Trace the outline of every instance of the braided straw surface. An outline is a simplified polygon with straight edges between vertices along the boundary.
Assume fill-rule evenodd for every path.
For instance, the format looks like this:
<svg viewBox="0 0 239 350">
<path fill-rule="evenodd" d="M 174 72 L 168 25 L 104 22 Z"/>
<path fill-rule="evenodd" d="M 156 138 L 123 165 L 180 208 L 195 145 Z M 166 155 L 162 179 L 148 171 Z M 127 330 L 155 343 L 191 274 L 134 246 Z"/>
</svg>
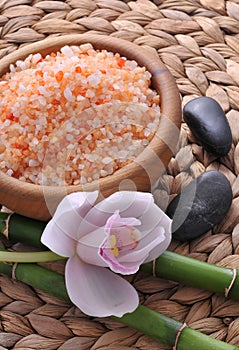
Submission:
<svg viewBox="0 0 239 350">
<path fill-rule="evenodd" d="M 215 98 L 222 106 L 228 118 L 233 134 L 233 146 L 228 155 L 218 160 L 213 159 L 195 140 L 183 122 L 176 155 L 172 159 L 167 170 L 160 180 L 159 187 L 155 192 L 156 201 L 164 209 L 172 198 L 194 178 L 209 169 L 219 170 L 227 176 L 232 186 L 234 197 L 231 209 L 223 221 L 211 231 L 190 243 L 172 243 L 170 249 L 176 252 L 226 267 L 239 268 L 239 90 L 239 1 L 209 0 L 147 0 L 129 1 L 107 0 L 72 0 L 62 1 L 0 0 L 0 58 L 24 45 L 43 39 L 49 36 L 88 32 L 119 37 L 155 50 L 176 79 L 184 104 L 195 96 L 205 95 Z M 95 319 L 87 317 L 76 308 L 15 280 L 0 275 L 0 350 L 8 349 L 85 350 L 125 350 L 132 349 L 171 350 L 157 342 L 110 319 Z M 217 338 L 239 346 L 239 303 L 214 294 L 210 292 L 139 274 L 128 278 L 137 289 L 143 304 L 169 316 L 185 322 L 193 328 Z M 63 272 L 63 263 L 56 263 L 54 269 Z"/>
</svg>

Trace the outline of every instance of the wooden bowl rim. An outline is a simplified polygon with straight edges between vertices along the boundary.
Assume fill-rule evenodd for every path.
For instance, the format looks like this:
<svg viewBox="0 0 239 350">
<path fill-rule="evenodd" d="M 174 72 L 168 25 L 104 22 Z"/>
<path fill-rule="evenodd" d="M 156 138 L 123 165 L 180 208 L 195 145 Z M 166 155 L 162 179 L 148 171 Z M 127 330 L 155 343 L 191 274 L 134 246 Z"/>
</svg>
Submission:
<svg viewBox="0 0 239 350">
<path fill-rule="evenodd" d="M 41 41 L 27 45 L 9 54 L 0 60 L 0 77 L 9 70 L 9 65 L 21 59 L 25 59 L 29 54 L 41 52 L 43 56 L 51 52 L 59 50 L 63 45 L 80 45 L 84 43 L 91 43 L 95 49 L 105 49 L 137 61 L 140 66 L 145 66 L 152 73 L 152 84 L 156 89 L 160 95 L 161 103 L 161 115 L 165 120 L 160 120 L 160 125 L 165 122 L 165 127 L 157 133 L 157 137 L 154 136 L 149 144 L 133 162 L 118 170 L 113 174 L 99 180 L 86 185 L 53 186 L 39 185 L 21 181 L 6 174 L 0 170 L 0 186 L 6 191 L 12 191 L 17 190 L 20 196 L 24 197 L 27 193 L 32 195 L 32 199 L 36 201 L 44 195 L 45 191 L 53 195 L 62 194 L 63 189 L 68 193 L 72 192 L 93 190 L 98 181 L 105 184 L 109 184 L 117 178 L 122 179 L 138 170 L 139 158 L 143 159 L 149 155 L 146 151 L 147 148 L 151 148 L 153 152 L 158 148 L 160 142 L 162 150 L 168 151 L 168 145 L 163 143 L 163 133 L 166 128 L 170 128 L 170 123 L 179 130 L 181 121 L 181 106 L 179 94 L 176 84 L 172 75 L 157 56 L 157 55 L 144 48 L 123 39 L 102 35 L 85 33 L 87 34 L 76 34 L 64 35 L 59 37 L 47 38 Z M 166 89 L 168 83 L 172 89 Z M 174 135 L 177 142 L 178 135 Z M 172 148 L 176 145 L 175 141 Z M 171 149 L 172 155 L 174 150 Z"/>
</svg>

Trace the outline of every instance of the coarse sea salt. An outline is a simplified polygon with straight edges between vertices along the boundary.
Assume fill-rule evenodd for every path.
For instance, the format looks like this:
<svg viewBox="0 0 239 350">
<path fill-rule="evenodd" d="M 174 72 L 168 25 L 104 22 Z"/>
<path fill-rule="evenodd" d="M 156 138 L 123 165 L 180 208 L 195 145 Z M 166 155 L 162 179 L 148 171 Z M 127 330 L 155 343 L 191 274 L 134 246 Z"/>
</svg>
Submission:
<svg viewBox="0 0 239 350">
<path fill-rule="evenodd" d="M 0 103 L 0 170 L 20 180 L 42 185 L 69 185 L 84 184 L 109 175 L 131 162 L 149 143 L 158 127 L 160 118 L 159 95 L 150 87 L 151 81 L 151 74 L 135 62 L 105 50 L 95 50 L 90 43 L 79 46 L 63 46 L 59 52 L 54 52 L 43 58 L 40 53 L 28 56 L 25 60 L 18 60 L 15 65 L 11 64 L 8 72 L 1 78 L 0 87 L 1 98 Z"/>
</svg>

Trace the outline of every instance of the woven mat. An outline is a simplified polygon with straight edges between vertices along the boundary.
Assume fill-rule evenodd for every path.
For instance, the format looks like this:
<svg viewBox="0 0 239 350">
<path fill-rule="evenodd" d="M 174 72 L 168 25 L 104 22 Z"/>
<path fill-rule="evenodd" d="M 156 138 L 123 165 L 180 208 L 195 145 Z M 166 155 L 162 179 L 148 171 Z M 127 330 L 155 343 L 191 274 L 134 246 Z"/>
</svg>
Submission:
<svg viewBox="0 0 239 350">
<path fill-rule="evenodd" d="M 162 176 L 155 196 L 160 206 L 165 208 L 169 200 L 193 179 L 206 170 L 217 169 L 226 175 L 231 183 L 234 195 L 232 207 L 225 219 L 214 229 L 198 239 L 189 243 L 180 244 L 172 242 L 170 249 L 179 253 L 224 266 L 239 268 L 239 136 L 239 1 L 209 0 L 157 0 L 153 1 L 83 0 L 51 1 L 11 0 L 0 0 L 0 23 L 1 29 L 0 58 L 15 50 L 20 46 L 52 36 L 74 33 L 92 32 L 126 39 L 140 45 L 147 45 L 157 50 L 160 57 L 176 79 L 184 104 L 193 97 L 204 95 L 210 96 L 218 100 L 226 113 L 233 132 L 233 146 L 229 154 L 218 161 L 209 156 L 193 138 L 185 124 L 182 124 L 180 139 L 176 155 L 170 162 L 167 173 Z M 170 349 L 139 333 L 109 319 L 93 319 L 84 315 L 76 308 L 19 282 L 0 276 L 0 349 L 93 350 L 117 350 L 138 349 L 165 350 Z M 139 274 L 129 277 L 138 291 L 143 304 L 178 320 L 185 321 L 193 328 L 217 338 L 239 346 L 239 303 L 214 294 L 210 292 Z M 59 263 L 53 267 L 63 273 L 63 265 Z"/>
</svg>

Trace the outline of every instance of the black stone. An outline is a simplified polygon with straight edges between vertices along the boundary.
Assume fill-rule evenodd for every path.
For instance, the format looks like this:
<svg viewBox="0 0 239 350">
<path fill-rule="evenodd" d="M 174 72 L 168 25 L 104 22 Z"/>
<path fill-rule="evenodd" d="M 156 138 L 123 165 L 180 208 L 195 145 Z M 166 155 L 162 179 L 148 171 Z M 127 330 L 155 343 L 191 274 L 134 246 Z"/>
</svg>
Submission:
<svg viewBox="0 0 239 350">
<path fill-rule="evenodd" d="M 212 170 L 204 173 L 194 180 L 177 195 L 168 206 L 167 213 L 170 218 L 172 218 L 172 237 L 183 242 L 189 240 L 196 238 L 205 233 L 222 220 L 230 208 L 232 200 L 232 190 L 229 182 L 225 175 L 217 171 Z"/>
<path fill-rule="evenodd" d="M 229 151 L 231 147 L 232 141 L 232 135 L 230 127 L 227 119 L 223 110 L 218 102 L 212 98 L 203 96 L 194 99 L 190 101 L 185 105 L 183 109 L 183 113 L 184 119 L 193 134 L 207 151 L 218 157 L 226 155 Z"/>
</svg>

